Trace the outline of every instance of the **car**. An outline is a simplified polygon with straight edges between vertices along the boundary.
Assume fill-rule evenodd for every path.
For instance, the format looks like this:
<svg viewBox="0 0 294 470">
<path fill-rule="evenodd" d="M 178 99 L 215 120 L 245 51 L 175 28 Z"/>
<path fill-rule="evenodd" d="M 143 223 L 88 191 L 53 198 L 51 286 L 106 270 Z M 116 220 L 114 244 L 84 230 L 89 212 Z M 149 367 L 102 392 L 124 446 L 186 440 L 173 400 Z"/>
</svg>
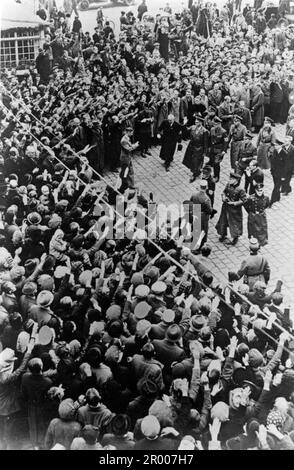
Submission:
<svg viewBox="0 0 294 470">
<path fill-rule="evenodd" d="M 80 0 L 78 3 L 78 9 L 81 10 L 85 10 L 89 9 L 90 5 L 94 5 L 93 6 L 96 4 L 105 3 L 105 1 L 103 0 Z M 111 0 L 111 4 L 112 3 L 115 5 L 121 5 L 121 4 L 129 6 L 130 5 L 134 4 L 134 0 Z"/>
</svg>

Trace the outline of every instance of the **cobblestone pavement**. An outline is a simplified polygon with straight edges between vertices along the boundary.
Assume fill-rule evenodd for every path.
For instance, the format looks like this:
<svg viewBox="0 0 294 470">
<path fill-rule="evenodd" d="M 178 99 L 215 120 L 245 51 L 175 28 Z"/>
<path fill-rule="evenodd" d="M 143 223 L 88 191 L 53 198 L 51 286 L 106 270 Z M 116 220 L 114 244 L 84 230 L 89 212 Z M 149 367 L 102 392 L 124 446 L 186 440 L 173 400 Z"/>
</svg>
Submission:
<svg viewBox="0 0 294 470">
<path fill-rule="evenodd" d="M 283 280 L 283 291 L 286 303 L 294 304 L 294 238 L 293 234 L 294 220 L 294 191 L 287 196 L 282 196 L 281 201 L 267 211 L 269 238 L 269 244 L 260 251 L 267 256 L 272 271 L 269 288 L 274 287 L 278 278 Z M 146 193 L 153 192 L 155 201 L 167 204 L 176 202 L 180 203 L 191 196 L 192 192 L 197 190 L 197 181 L 189 184 L 190 172 L 182 163 L 186 143 L 182 151 L 176 153 L 169 172 L 166 172 L 159 155 L 160 147 L 153 147 L 151 157 L 143 158 L 139 155 L 134 157 L 135 184 L 141 183 Z M 243 208 L 243 234 L 236 246 L 229 246 L 219 242 L 215 227 L 221 208 L 221 194 L 228 179 L 230 170 L 229 153 L 224 158 L 221 168 L 221 177 L 216 186 L 215 201 L 215 208 L 218 212 L 210 222 L 208 241 L 213 249 L 208 262 L 214 266 L 214 274 L 220 283 L 227 283 L 227 274 L 229 270 L 236 270 L 242 261 L 248 254 L 247 219 L 247 213 Z M 265 194 L 270 197 L 273 185 L 270 171 L 265 171 Z M 285 136 L 285 126 L 278 125 L 275 129 L 278 138 Z M 117 177 L 117 173 L 107 173 L 106 178 L 110 183 L 115 184 Z M 241 182 L 242 187 L 244 184 L 244 177 Z"/>
</svg>

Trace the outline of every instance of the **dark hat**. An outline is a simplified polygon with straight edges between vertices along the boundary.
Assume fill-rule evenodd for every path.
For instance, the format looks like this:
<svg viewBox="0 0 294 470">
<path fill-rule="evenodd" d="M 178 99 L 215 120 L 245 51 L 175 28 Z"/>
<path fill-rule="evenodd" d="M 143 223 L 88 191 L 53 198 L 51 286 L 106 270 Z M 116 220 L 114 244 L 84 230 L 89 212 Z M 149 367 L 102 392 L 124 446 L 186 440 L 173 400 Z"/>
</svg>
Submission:
<svg viewBox="0 0 294 470">
<path fill-rule="evenodd" d="M 217 116 L 215 116 L 213 120 L 214 123 L 220 123 L 223 121 Z"/>
<path fill-rule="evenodd" d="M 98 391 L 94 388 L 89 388 L 91 389 L 88 389 L 85 396 L 86 396 L 86 400 L 88 405 L 92 408 L 98 407 L 101 401 L 101 397 Z"/>
<path fill-rule="evenodd" d="M 190 325 L 194 330 L 199 331 L 206 325 L 206 320 L 204 316 L 202 315 L 194 315 L 191 317 L 190 324 Z"/>
<path fill-rule="evenodd" d="M 216 331 L 215 335 L 215 339 L 214 343 L 215 347 L 219 346 L 223 349 L 227 347 L 230 343 L 230 337 L 228 332 L 227 329 L 221 328 L 220 328 Z"/>
<path fill-rule="evenodd" d="M 122 436 L 124 435 L 129 431 L 131 422 L 129 416 L 125 414 L 118 414 L 117 415 L 116 414 L 112 420 L 111 425 L 111 426 L 113 434 L 116 435 Z"/>
<path fill-rule="evenodd" d="M 27 261 L 26 259 L 24 266 L 28 274 L 32 274 L 33 272 L 36 268 L 38 264 L 38 259 L 28 259 Z"/>
<path fill-rule="evenodd" d="M 38 288 L 36 283 L 35 283 L 31 281 L 27 281 L 23 286 L 22 289 L 22 293 L 25 295 L 32 295 L 36 293 Z"/>
<path fill-rule="evenodd" d="M 139 387 L 139 389 L 140 393 L 149 396 L 147 397 L 152 397 L 157 396 L 159 392 L 158 385 L 153 381 L 149 379 L 145 379 Z"/>
<path fill-rule="evenodd" d="M 271 123 L 272 125 L 274 123 L 273 119 L 269 118 L 271 117 L 266 116 L 265 118 L 264 116 L 264 121 L 267 121 Z"/>
<path fill-rule="evenodd" d="M 253 138 L 253 134 L 249 132 L 247 132 L 246 135 L 246 137 Z"/>
<path fill-rule="evenodd" d="M 212 167 L 209 165 L 207 164 L 203 166 L 203 168 L 202 173 L 206 173 L 210 174 L 212 171 Z"/>
<path fill-rule="evenodd" d="M 182 333 L 180 328 L 177 324 L 173 324 L 169 326 L 166 331 L 166 338 L 170 341 L 175 342 L 179 341 L 182 336 Z"/>
<path fill-rule="evenodd" d="M 193 115 L 195 119 L 199 120 L 199 121 L 203 122 L 204 120 L 201 114 L 199 113 L 194 113 L 194 115 Z"/>
<path fill-rule="evenodd" d="M 40 214 L 36 212 L 31 212 L 33 213 L 28 214 L 27 219 L 28 223 L 32 225 L 37 225 L 41 223 L 42 219 L 41 215 Z"/>
<path fill-rule="evenodd" d="M 233 171 L 231 171 L 229 175 L 231 179 L 232 178 L 239 180 L 241 179 L 241 176 Z"/>
</svg>

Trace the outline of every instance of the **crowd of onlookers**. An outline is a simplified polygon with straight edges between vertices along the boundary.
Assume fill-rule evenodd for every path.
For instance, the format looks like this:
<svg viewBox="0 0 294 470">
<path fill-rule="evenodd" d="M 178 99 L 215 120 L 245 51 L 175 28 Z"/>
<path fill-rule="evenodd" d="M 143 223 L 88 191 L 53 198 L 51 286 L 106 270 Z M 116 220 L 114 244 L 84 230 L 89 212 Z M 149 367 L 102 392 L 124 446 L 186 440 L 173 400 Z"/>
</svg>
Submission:
<svg viewBox="0 0 294 470">
<path fill-rule="evenodd" d="M 158 237 L 150 241 L 146 230 L 136 230 L 133 237 L 117 238 L 108 234 L 113 215 L 106 209 L 115 206 L 117 189 L 105 184 L 102 175 L 105 168 L 116 169 L 120 163 L 121 139 L 126 128 L 133 128 L 143 156 L 147 157 L 151 146 L 157 144 L 158 129 L 171 113 L 181 125 L 184 138 L 189 139 L 188 131 L 196 116 L 208 130 L 217 117 L 229 136 L 236 119 L 250 132 L 253 128 L 260 133 L 257 163 L 264 169 L 270 168 L 270 152 L 277 149 L 271 124 L 288 122 L 287 133 L 291 135 L 291 96 L 294 66 L 292 37 L 285 27 L 273 28 L 273 18 L 264 23 L 262 12 L 236 14 L 230 4 L 219 11 L 210 4 L 192 6 L 179 17 L 158 18 L 152 27 L 140 17 L 130 25 L 122 21 L 119 39 L 102 17 L 93 36 L 87 33 L 77 17 L 72 24 L 70 13 L 53 11 L 53 24 L 29 76 L 20 81 L 8 70 L 2 72 L 0 187 L 1 232 L 0 237 L 0 341 L 0 441 L 3 449 L 25 446 L 28 439 L 33 448 L 84 450 L 115 449 L 171 450 L 234 449 L 294 449 L 294 376 L 293 327 L 289 314 L 283 303 L 282 282 L 271 292 L 266 288 L 271 272 L 268 262 L 258 274 L 240 269 L 234 278 L 243 279 L 235 290 L 219 285 L 209 259 L 211 247 L 205 243 L 195 254 L 183 245 L 184 240 Z M 131 230 L 136 221 L 137 202 L 144 212 L 152 198 L 140 189 L 128 189 L 124 196 L 118 195 L 125 208 L 124 225 Z M 258 258 L 258 246 L 251 240 L 249 260 Z M 271 139 L 263 143 L 264 131 Z"/>
</svg>

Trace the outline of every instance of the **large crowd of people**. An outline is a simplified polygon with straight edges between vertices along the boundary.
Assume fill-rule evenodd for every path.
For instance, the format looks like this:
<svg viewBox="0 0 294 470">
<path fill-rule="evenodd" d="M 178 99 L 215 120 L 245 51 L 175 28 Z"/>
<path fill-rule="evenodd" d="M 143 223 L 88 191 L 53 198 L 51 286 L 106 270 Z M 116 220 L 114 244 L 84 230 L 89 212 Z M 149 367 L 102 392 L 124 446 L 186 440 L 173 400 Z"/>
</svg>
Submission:
<svg viewBox="0 0 294 470">
<path fill-rule="evenodd" d="M 23 78 L 8 69 L 1 72 L 1 127 L 0 342 L 0 441 L 2 450 L 30 445 L 33 449 L 108 450 L 201 450 L 294 449 L 294 349 L 293 326 L 289 309 L 284 304 L 281 279 L 272 292 L 267 286 L 271 276 L 271 266 L 259 249 L 268 243 L 266 210 L 291 191 L 291 179 L 294 167 L 294 107 L 291 99 L 294 88 L 294 38 L 284 16 L 288 9 L 283 1 L 275 14 L 266 12 L 258 2 L 252 7 L 229 1 L 222 9 L 215 4 L 195 2 L 178 15 L 167 4 L 156 18 L 148 17 L 148 4 L 143 0 L 137 15 L 121 12 L 119 35 L 98 9 L 96 31 L 91 37 L 80 20 L 75 2 L 66 2 L 63 12 L 54 7 L 45 40 L 34 65 Z M 137 186 L 132 164 L 134 158 L 153 158 L 151 149 L 160 144 L 160 156 L 168 172 L 176 151 L 183 152 L 183 162 L 191 171 L 191 183 L 201 177 L 200 188 L 186 204 L 201 204 L 201 236 L 192 250 L 185 246 L 183 229 L 180 237 L 170 237 L 172 226 L 150 237 L 150 203 L 157 212 L 153 196 Z M 229 158 L 232 172 L 222 195 L 222 207 L 216 227 L 223 243 L 229 227 L 233 246 L 243 231 L 242 206 L 248 213 L 249 250 L 239 269 L 228 273 L 229 286 L 222 286 L 215 277 L 209 258 L 212 249 L 207 242 L 209 221 L 214 215 L 214 187 L 222 179 L 222 159 Z M 263 193 L 264 172 L 272 173 L 274 188 L 270 198 Z M 104 171 L 121 169 L 115 188 L 105 182 Z M 123 205 L 124 237 L 114 236 L 122 220 L 116 210 L 118 201 Z M 145 229 L 135 229 L 138 213 L 145 214 Z M 285 124 L 285 138 L 275 136 L 275 124 Z"/>
</svg>

